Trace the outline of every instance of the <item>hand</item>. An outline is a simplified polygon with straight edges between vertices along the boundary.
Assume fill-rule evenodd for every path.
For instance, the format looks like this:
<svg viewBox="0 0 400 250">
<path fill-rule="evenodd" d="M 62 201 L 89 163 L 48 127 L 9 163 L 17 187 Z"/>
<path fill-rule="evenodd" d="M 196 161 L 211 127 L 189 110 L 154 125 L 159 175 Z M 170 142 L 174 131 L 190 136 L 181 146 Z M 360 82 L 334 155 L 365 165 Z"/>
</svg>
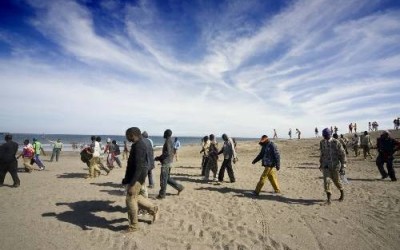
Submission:
<svg viewBox="0 0 400 250">
<path fill-rule="evenodd" d="M 340 168 L 340 172 L 339 170 L 340 175 L 345 175 L 345 171 L 343 167 L 341 170 Z"/>
<path fill-rule="evenodd" d="M 129 185 L 127 191 L 129 195 L 133 195 L 134 191 L 133 193 L 134 190 L 133 185 Z"/>
<path fill-rule="evenodd" d="M 276 166 L 277 171 L 279 171 L 280 170 L 280 166 Z"/>
<path fill-rule="evenodd" d="M 253 160 L 252 163 L 253 165 L 257 162 Z"/>
<path fill-rule="evenodd" d="M 234 158 L 233 161 L 234 165 L 238 160 L 237 158 Z"/>
</svg>

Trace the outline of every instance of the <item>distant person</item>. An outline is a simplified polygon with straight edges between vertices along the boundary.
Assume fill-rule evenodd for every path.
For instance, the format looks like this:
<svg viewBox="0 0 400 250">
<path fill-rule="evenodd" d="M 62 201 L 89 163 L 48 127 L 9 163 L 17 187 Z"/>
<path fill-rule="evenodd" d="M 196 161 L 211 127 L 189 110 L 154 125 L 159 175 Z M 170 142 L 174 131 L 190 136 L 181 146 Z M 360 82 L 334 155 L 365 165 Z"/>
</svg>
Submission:
<svg viewBox="0 0 400 250">
<path fill-rule="evenodd" d="M 328 128 L 326 128 L 322 132 L 324 139 L 320 143 L 320 153 L 321 151 L 320 160 L 320 170 L 322 171 L 324 180 L 324 188 L 327 195 L 327 204 L 331 204 L 331 193 L 332 195 L 331 186 L 331 181 L 328 180 L 331 179 L 335 185 L 340 191 L 340 196 L 339 201 L 344 201 L 344 189 L 341 182 L 340 178 L 340 174 L 344 174 L 346 166 L 347 159 L 346 158 L 345 152 L 340 142 L 332 137 Z"/>
<path fill-rule="evenodd" d="M 33 145 L 32 145 L 34 149 L 35 153 L 34 155 L 34 159 L 33 159 L 35 163 L 39 166 L 39 170 L 44 170 L 45 168 L 45 167 L 40 158 L 40 154 L 43 153 L 43 155 L 46 155 L 44 151 L 40 142 L 35 138 L 33 138 Z"/>
<path fill-rule="evenodd" d="M 116 140 L 112 140 L 112 145 L 111 150 L 115 161 L 119 167 L 120 168 L 122 168 L 122 164 L 120 159 L 119 157 L 121 153 L 120 151 L 120 147 L 117 143 Z"/>
<path fill-rule="evenodd" d="M 264 135 L 261 138 L 259 143 L 262 147 L 258 155 L 252 162 L 253 165 L 262 159 L 262 166 L 265 168 L 262 174 L 254 192 L 252 193 L 258 196 L 267 179 L 271 182 L 271 184 L 274 189 L 275 193 L 281 193 L 279 186 L 278 180 L 276 175 L 276 171 L 279 171 L 280 167 L 280 155 L 277 146 L 273 142 L 268 139 L 268 136 Z"/>
<path fill-rule="evenodd" d="M 358 157 L 360 153 L 359 154 L 360 141 L 360 137 L 356 134 L 354 134 L 354 137 L 352 139 L 352 144 L 355 155 L 355 157 Z"/>
<path fill-rule="evenodd" d="M 337 134 L 338 130 L 337 126 L 334 126 L 334 133 Z"/>
<path fill-rule="evenodd" d="M 373 125 L 373 129 L 374 131 L 378 131 L 379 124 L 378 124 L 375 120 L 372 125 Z"/>
<path fill-rule="evenodd" d="M 204 136 L 202 140 L 202 148 L 200 152 L 201 153 L 203 153 L 201 167 L 201 176 L 205 176 L 205 172 L 207 164 L 208 164 L 209 148 L 211 143 L 208 136 Z"/>
<path fill-rule="evenodd" d="M 158 217 L 159 213 L 159 208 L 153 204 L 146 198 L 140 194 L 148 173 L 149 165 L 149 160 L 148 149 L 142 137 L 140 129 L 136 127 L 131 127 L 126 132 L 126 136 L 127 140 L 133 143 L 131 147 L 130 155 L 129 156 L 126 171 L 124 179 L 122 180 L 122 184 L 127 186 L 126 204 L 128 211 L 129 226 L 126 232 L 134 232 L 139 230 L 138 216 L 139 208 L 143 209 L 152 215 L 152 222 L 154 223 Z"/>
<path fill-rule="evenodd" d="M 106 143 L 106 145 L 104 149 L 104 154 L 107 154 L 106 159 L 107 166 L 109 169 L 113 169 L 114 167 L 114 159 L 112 142 L 111 138 L 107 138 Z"/>
<path fill-rule="evenodd" d="M 291 128 L 290 128 L 288 133 L 290 141 L 292 138 L 292 132 Z"/>
<path fill-rule="evenodd" d="M 349 126 L 349 133 L 352 134 L 353 132 L 353 123 L 350 123 Z"/>
<path fill-rule="evenodd" d="M 319 131 L 317 127 L 315 127 L 315 137 L 318 138 L 319 136 Z"/>
<path fill-rule="evenodd" d="M 123 158 L 121 159 L 125 160 L 125 159 L 127 160 L 129 155 L 129 151 L 127 143 L 127 141 L 124 141 L 124 142 Z"/>
<path fill-rule="evenodd" d="M 57 141 L 53 141 L 49 140 L 50 143 L 53 143 L 53 150 L 52 155 L 50 161 L 51 162 L 53 162 L 54 156 L 56 157 L 56 162 L 58 162 L 60 153 L 62 151 L 63 145 L 63 144 L 59 138 Z"/>
<path fill-rule="evenodd" d="M 296 133 L 298 137 L 299 141 L 301 138 L 301 131 L 300 130 L 296 128 Z"/>
<path fill-rule="evenodd" d="M 13 180 L 13 187 L 19 187 L 20 185 L 20 180 L 18 176 L 18 163 L 16 158 L 16 154 L 18 150 L 18 144 L 12 140 L 12 135 L 10 134 L 6 134 L 4 138 L 6 142 L 4 144 L 0 145 L 0 186 L 3 186 L 6 174 L 9 172 Z"/>
<path fill-rule="evenodd" d="M 96 150 L 98 149 L 99 153 L 98 151 L 99 156 L 96 159 L 98 166 L 107 173 L 107 176 L 110 173 L 111 169 L 110 169 L 103 164 L 102 151 L 105 149 L 102 147 L 101 140 L 102 140 L 100 136 L 96 136 L 95 146 Z M 95 150 L 94 151 L 95 153 Z M 96 154 L 97 156 L 97 153 Z"/>
<path fill-rule="evenodd" d="M 160 187 L 159 195 L 156 197 L 159 199 L 164 199 L 166 196 L 166 192 L 167 184 L 171 185 L 175 189 L 178 191 L 178 195 L 184 190 L 184 186 L 180 184 L 171 177 L 170 174 L 173 162 L 174 154 L 173 147 L 173 143 L 171 137 L 173 132 L 169 129 L 164 131 L 164 136 L 165 142 L 163 146 L 162 153 L 161 155 L 155 158 L 156 161 L 160 161 L 161 163 Z"/>
<path fill-rule="evenodd" d="M 273 139 L 278 139 L 277 133 L 275 128 L 274 131 Z"/>
<path fill-rule="evenodd" d="M 368 155 L 371 159 L 373 158 L 370 153 L 370 149 L 372 146 L 372 145 L 371 141 L 370 136 L 367 131 L 364 131 L 364 132 L 360 139 L 360 145 L 363 150 L 364 161 L 365 160 L 366 160 Z"/>
<path fill-rule="evenodd" d="M 357 123 L 354 123 L 353 127 L 354 131 L 354 133 L 357 133 Z"/>
<path fill-rule="evenodd" d="M 213 175 L 213 181 L 218 181 L 217 177 L 218 169 L 218 148 L 216 143 L 214 134 L 210 134 L 209 138 L 210 144 L 208 148 L 207 159 L 205 170 L 204 180 L 208 182 L 209 178 L 210 171 L 212 171 Z"/>
<path fill-rule="evenodd" d="M 143 131 L 142 135 L 144 143 L 146 144 L 147 151 L 149 158 L 149 163 L 147 176 L 148 178 L 149 185 L 148 187 L 152 189 L 153 187 L 154 189 L 154 181 L 152 172 L 155 167 L 154 156 L 154 147 L 153 142 L 149 137 L 148 133 L 145 131 Z"/>
<path fill-rule="evenodd" d="M 376 160 L 376 164 L 382 177 L 382 179 L 386 179 L 387 177 L 391 177 L 391 181 L 397 181 L 396 175 L 395 174 L 395 170 L 393 167 L 393 162 L 394 158 L 393 156 L 396 151 L 400 150 L 400 142 L 390 137 L 390 133 L 388 131 L 384 131 L 381 135 L 377 140 L 377 145 L 378 155 Z M 386 163 L 387 170 L 388 172 L 385 171 L 384 167 L 384 163 Z"/>
<path fill-rule="evenodd" d="M 331 125 L 330 130 L 331 134 L 335 133 L 334 132 L 333 127 Z"/>
<path fill-rule="evenodd" d="M 371 122 L 368 122 L 368 131 L 372 131 L 372 127 Z"/>
<path fill-rule="evenodd" d="M 347 147 L 348 141 L 349 140 L 345 137 L 344 136 L 343 134 L 340 134 L 339 142 L 340 142 L 345 150 L 347 156 L 349 154 L 348 151 Z"/>
<path fill-rule="evenodd" d="M 25 140 L 24 141 L 24 146 L 22 151 L 19 156 L 18 154 L 17 160 L 18 159 L 22 156 L 23 159 L 23 163 L 25 172 L 29 172 L 30 174 L 33 170 L 33 163 L 31 162 L 34 156 L 34 150 L 32 145 L 30 144 L 28 139 L 27 139 Z"/>
<path fill-rule="evenodd" d="M 176 137 L 173 145 L 174 151 L 174 156 L 176 161 L 178 161 L 178 150 L 180 149 L 181 145 L 181 144 L 178 138 Z"/>
<path fill-rule="evenodd" d="M 232 166 L 232 160 L 235 164 L 237 160 L 236 152 L 233 144 L 229 137 L 225 134 L 224 135 L 223 133 L 222 138 L 224 140 L 224 144 L 222 148 L 218 153 L 218 155 L 223 153 L 224 159 L 220 169 L 218 176 L 218 180 L 221 182 L 223 181 L 225 172 L 225 168 L 227 170 L 229 178 L 230 178 L 230 182 L 233 183 L 235 182 L 235 178 L 234 173 Z"/>
</svg>

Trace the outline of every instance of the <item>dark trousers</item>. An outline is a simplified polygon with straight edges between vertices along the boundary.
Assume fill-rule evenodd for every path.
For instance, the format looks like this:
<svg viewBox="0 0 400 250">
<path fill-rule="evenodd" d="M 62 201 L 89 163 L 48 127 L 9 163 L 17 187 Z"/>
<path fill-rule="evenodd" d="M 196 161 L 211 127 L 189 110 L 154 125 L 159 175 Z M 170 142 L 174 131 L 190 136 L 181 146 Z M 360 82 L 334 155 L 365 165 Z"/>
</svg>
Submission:
<svg viewBox="0 0 400 250">
<path fill-rule="evenodd" d="M 207 161 L 207 163 L 205 169 L 205 177 L 207 181 L 209 178 L 210 171 L 214 172 L 213 173 L 213 178 L 216 178 L 217 176 L 217 172 L 218 168 L 217 163 L 217 158 L 209 157 Z"/>
<path fill-rule="evenodd" d="M 382 176 L 382 178 L 386 178 L 388 175 L 392 180 L 396 180 L 395 171 L 393 167 L 393 157 L 389 157 L 385 160 L 383 156 L 379 154 L 376 160 L 376 164 Z M 388 172 L 386 172 L 384 168 L 384 164 L 386 161 L 386 165 Z"/>
<path fill-rule="evenodd" d="M 5 177 L 8 171 L 10 173 L 14 183 L 14 185 L 18 185 L 20 184 L 20 180 L 18 177 L 18 168 L 17 170 L 18 162 L 16 161 L 8 163 L 1 163 L 0 166 L 0 185 L 3 185 Z"/>
<path fill-rule="evenodd" d="M 165 165 L 161 167 L 160 186 L 159 196 L 164 197 L 166 196 L 166 192 L 167 184 L 171 186 L 175 189 L 179 191 L 182 191 L 184 187 L 173 179 L 170 176 L 171 167 L 166 164 L 167 165 Z"/>
<path fill-rule="evenodd" d="M 50 161 L 53 161 L 54 157 L 55 155 L 56 157 L 56 161 L 58 162 L 59 157 L 61 150 L 60 148 L 53 148 L 52 156 L 51 157 Z"/>
<path fill-rule="evenodd" d="M 153 187 L 154 185 L 154 183 L 152 171 L 154 169 L 149 169 L 148 172 L 147 176 L 148 175 L 149 186 Z"/>
<path fill-rule="evenodd" d="M 203 156 L 202 160 L 201 169 L 201 176 L 205 176 L 206 168 L 206 167 L 208 163 L 208 156 Z"/>
<path fill-rule="evenodd" d="M 235 182 L 235 178 L 232 166 L 232 159 L 224 159 L 224 160 L 222 164 L 219 172 L 218 179 L 219 181 L 223 181 L 225 172 L 225 168 L 227 170 L 228 174 L 229 177 L 231 182 Z"/>
</svg>

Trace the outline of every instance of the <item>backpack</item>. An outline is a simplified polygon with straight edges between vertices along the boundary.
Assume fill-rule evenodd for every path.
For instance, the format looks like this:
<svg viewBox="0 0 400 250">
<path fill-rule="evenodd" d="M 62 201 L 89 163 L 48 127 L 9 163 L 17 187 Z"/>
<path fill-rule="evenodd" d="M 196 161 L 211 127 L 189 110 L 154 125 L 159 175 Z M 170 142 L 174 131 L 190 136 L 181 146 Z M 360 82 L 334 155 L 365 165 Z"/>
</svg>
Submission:
<svg viewBox="0 0 400 250">
<path fill-rule="evenodd" d="M 92 154 L 91 154 L 87 151 L 91 151 L 91 148 L 89 147 L 87 147 L 83 149 L 80 153 L 81 161 L 85 163 L 89 162 L 92 157 L 93 157 Z"/>
</svg>

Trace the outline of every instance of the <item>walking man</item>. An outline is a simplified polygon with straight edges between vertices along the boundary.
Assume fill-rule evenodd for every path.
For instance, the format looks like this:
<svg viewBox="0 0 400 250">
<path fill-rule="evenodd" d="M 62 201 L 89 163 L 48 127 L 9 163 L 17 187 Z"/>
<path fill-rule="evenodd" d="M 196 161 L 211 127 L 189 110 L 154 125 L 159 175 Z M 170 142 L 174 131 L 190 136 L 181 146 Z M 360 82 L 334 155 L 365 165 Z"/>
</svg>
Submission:
<svg viewBox="0 0 400 250">
<path fill-rule="evenodd" d="M 274 130 L 274 134 L 273 139 L 278 139 L 277 133 L 275 128 Z"/>
<path fill-rule="evenodd" d="M 234 173 L 232 166 L 232 160 L 235 164 L 237 160 L 236 152 L 234 148 L 234 146 L 232 142 L 226 134 L 223 134 L 222 137 L 224 141 L 224 144 L 218 155 L 223 153 L 224 159 L 219 172 L 218 179 L 221 183 L 223 181 L 224 177 L 225 169 L 227 170 L 229 178 L 230 178 L 230 182 L 233 183 L 235 182 L 235 178 Z"/>
<path fill-rule="evenodd" d="M 45 154 L 42 147 L 40 142 L 35 138 L 33 138 L 33 145 L 32 145 L 35 152 L 34 157 L 34 162 L 38 165 L 40 170 L 44 170 L 45 168 L 45 167 L 40 158 L 41 151 L 45 156 Z"/>
<path fill-rule="evenodd" d="M 209 137 L 210 139 L 210 144 L 208 150 L 208 154 L 207 158 L 208 158 L 206 163 L 204 180 L 207 181 L 209 180 L 209 177 L 210 169 L 213 173 L 213 181 L 218 181 L 217 177 L 218 163 L 217 164 L 218 158 L 218 150 L 217 145 L 215 141 L 215 137 L 212 133 Z"/>
<path fill-rule="evenodd" d="M 315 131 L 315 137 L 318 138 L 319 132 L 318 128 L 316 126 Z"/>
<path fill-rule="evenodd" d="M 128 141 L 133 142 L 127 164 L 127 167 L 125 177 L 122 181 L 122 185 L 127 185 L 126 205 L 128 209 L 129 226 L 126 232 L 134 232 L 139 230 L 138 221 L 138 216 L 139 208 L 144 210 L 152 215 L 153 224 L 158 217 L 158 207 L 154 205 L 146 198 L 140 194 L 141 189 L 144 184 L 148 171 L 150 157 L 148 153 L 146 145 L 142 137 L 140 129 L 136 127 L 131 127 L 126 132 L 126 137 Z"/>
<path fill-rule="evenodd" d="M 299 141 L 301 138 L 301 131 L 300 130 L 296 128 L 296 133 L 298 136 Z"/>
<path fill-rule="evenodd" d="M 170 177 L 170 173 L 172 166 L 174 155 L 173 147 L 173 143 L 171 138 L 172 134 L 172 130 L 168 129 L 164 131 L 164 136 L 165 142 L 163 146 L 162 153 L 161 155 L 155 158 L 156 161 L 160 161 L 162 166 L 161 167 L 160 184 L 160 188 L 159 195 L 156 197 L 159 199 L 164 199 L 166 196 L 166 192 L 167 184 L 171 185 L 172 187 L 178 191 L 178 196 L 184 189 L 184 187 L 173 179 L 174 178 Z"/>
<path fill-rule="evenodd" d="M 332 180 L 335 185 L 340 191 L 340 196 L 339 201 L 344 201 L 344 190 L 340 178 L 340 174 L 344 175 L 345 173 L 346 162 L 347 160 L 345 152 L 340 142 L 337 140 L 331 137 L 331 134 L 328 128 L 326 128 L 322 132 L 324 139 L 320 143 L 320 170 L 323 174 L 324 184 L 324 188 L 327 195 L 327 205 L 331 204 L 331 181 L 328 180 L 328 178 Z"/>
<path fill-rule="evenodd" d="M 397 179 L 395 175 L 395 171 L 393 167 L 393 162 L 394 158 L 393 155 L 395 151 L 400 150 L 400 142 L 390 137 L 390 135 L 388 131 L 384 131 L 381 135 L 377 140 L 377 145 L 378 155 L 376 160 L 376 164 L 381 174 L 382 178 L 383 179 L 387 179 L 385 178 L 390 177 L 392 181 L 397 181 Z M 384 167 L 384 163 L 386 163 L 386 165 L 388 172 L 385 171 Z"/>
<path fill-rule="evenodd" d="M 354 134 L 354 138 L 353 136 L 352 141 L 353 149 L 355 153 L 355 157 L 357 157 L 360 153 L 359 154 L 360 141 L 360 137 L 356 134 Z"/>
<path fill-rule="evenodd" d="M 292 138 L 292 132 L 291 128 L 290 128 L 288 133 L 290 141 Z"/>
<path fill-rule="evenodd" d="M 54 144 L 53 146 L 53 150 L 52 155 L 50 161 L 51 162 L 53 162 L 54 156 L 56 156 L 56 161 L 58 162 L 59 157 L 61 150 L 62 152 L 63 144 L 59 138 L 57 141 L 50 141 L 50 140 L 48 141 Z"/>
<path fill-rule="evenodd" d="M 362 135 L 360 140 L 360 144 L 363 150 L 364 161 L 365 161 L 368 155 L 371 159 L 373 158 L 370 153 L 370 149 L 372 146 L 372 145 L 371 141 L 370 136 L 367 131 L 364 131 L 363 135 Z"/>
<path fill-rule="evenodd" d="M 259 143 L 262 147 L 260 152 L 256 158 L 252 162 L 253 165 L 262 159 L 262 166 L 265 168 L 262 174 L 254 192 L 252 193 L 258 196 L 260 192 L 266 181 L 266 177 L 270 181 L 272 186 L 274 189 L 275 193 L 280 193 L 280 190 L 277 177 L 275 172 L 280 170 L 280 155 L 278 149 L 275 144 L 271 141 L 269 139 L 266 135 L 263 135 Z"/>
<path fill-rule="evenodd" d="M 153 187 L 154 189 L 154 182 L 153 178 L 152 171 L 155 167 L 154 160 L 153 142 L 152 140 L 147 137 L 149 137 L 147 132 L 145 131 L 143 131 L 142 135 L 144 143 L 146 144 L 147 152 L 149 156 L 149 164 L 148 173 L 147 173 L 149 185 L 148 187 L 152 189 Z"/>
<path fill-rule="evenodd" d="M 16 157 L 16 154 L 18 150 L 18 145 L 16 142 L 12 141 L 12 135 L 10 134 L 6 134 L 4 138 L 6 142 L 0 146 L 0 186 L 3 186 L 4 180 L 7 173 L 8 172 L 10 173 L 13 180 L 13 187 L 19 187 L 20 185 L 20 180 L 18 176 L 17 169 L 18 165 Z"/>
</svg>

